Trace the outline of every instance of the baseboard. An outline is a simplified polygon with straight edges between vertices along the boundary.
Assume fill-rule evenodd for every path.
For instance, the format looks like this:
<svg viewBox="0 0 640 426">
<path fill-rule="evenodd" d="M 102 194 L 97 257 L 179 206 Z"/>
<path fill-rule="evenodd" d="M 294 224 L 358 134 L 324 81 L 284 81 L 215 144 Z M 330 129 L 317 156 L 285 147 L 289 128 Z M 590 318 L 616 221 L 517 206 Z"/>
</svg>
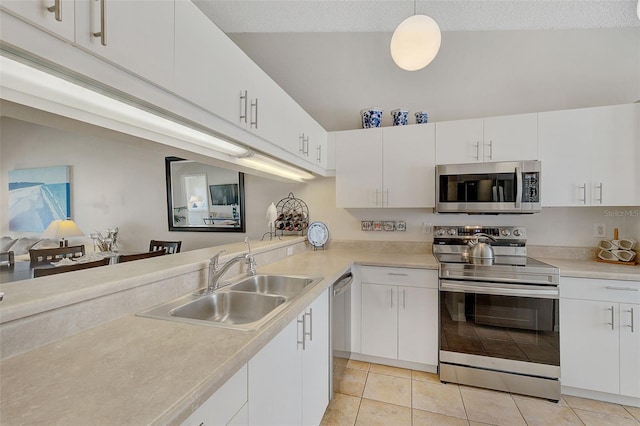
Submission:
<svg viewBox="0 0 640 426">
<path fill-rule="evenodd" d="M 367 362 L 401 368 L 438 374 L 438 365 L 431 365 L 393 359 L 384 358 L 357 353 L 351 353 L 350 359 L 354 360 Z"/>
</svg>

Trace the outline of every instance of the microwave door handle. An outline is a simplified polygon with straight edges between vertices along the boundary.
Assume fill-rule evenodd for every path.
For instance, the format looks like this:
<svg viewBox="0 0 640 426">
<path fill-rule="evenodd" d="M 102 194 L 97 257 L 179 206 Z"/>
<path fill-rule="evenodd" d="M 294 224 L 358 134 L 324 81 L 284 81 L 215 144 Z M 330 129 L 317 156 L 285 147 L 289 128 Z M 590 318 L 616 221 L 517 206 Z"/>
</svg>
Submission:
<svg viewBox="0 0 640 426">
<path fill-rule="evenodd" d="M 522 171 L 520 166 L 516 166 L 515 171 L 516 190 L 517 190 L 516 194 L 515 207 L 516 210 L 521 210 L 521 205 L 523 186 Z"/>
</svg>

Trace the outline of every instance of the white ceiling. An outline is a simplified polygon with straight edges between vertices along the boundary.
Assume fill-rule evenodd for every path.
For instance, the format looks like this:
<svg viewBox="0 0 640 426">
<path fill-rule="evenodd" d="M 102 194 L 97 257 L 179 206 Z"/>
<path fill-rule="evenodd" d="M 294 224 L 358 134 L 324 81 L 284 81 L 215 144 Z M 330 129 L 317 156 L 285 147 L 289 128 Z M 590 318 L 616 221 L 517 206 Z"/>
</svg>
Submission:
<svg viewBox="0 0 640 426">
<path fill-rule="evenodd" d="M 313 32 L 392 32 L 400 21 L 414 14 L 414 1 L 410 0 L 192 0 L 196 5 L 226 33 Z M 428 15 L 435 19 L 442 31 L 526 30 L 547 29 L 614 28 L 640 26 L 636 12 L 637 0 L 416 0 L 416 13 Z"/>
</svg>

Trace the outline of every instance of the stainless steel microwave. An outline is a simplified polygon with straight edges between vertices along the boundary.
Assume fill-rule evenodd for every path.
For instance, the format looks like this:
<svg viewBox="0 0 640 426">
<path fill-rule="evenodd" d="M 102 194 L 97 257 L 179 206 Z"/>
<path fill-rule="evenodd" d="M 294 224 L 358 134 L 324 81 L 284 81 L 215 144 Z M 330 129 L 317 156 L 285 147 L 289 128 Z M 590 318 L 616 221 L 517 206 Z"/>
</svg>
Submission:
<svg viewBox="0 0 640 426">
<path fill-rule="evenodd" d="M 523 214 L 541 212 L 541 198 L 540 183 L 541 161 L 513 161 L 507 162 L 473 163 L 463 164 L 441 165 L 436 166 L 436 213 L 501 214 Z"/>
</svg>

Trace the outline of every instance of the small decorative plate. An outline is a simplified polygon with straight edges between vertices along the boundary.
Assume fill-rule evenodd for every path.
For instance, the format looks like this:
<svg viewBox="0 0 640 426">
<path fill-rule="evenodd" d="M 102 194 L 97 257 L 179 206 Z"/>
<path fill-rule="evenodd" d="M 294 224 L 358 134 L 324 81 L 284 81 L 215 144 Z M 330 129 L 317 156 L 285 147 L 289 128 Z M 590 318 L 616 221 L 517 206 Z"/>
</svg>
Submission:
<svg viewBox="0 0 640 426">
<path fill-rule="evenodd" d="M 314 222 L 309 225 L 307 232 L 307 237 L 310 244 L 315 248 L 324 247 L 329 238 L 329 231 L 327 227 L 324 223 L 320 222 Z"/>
</svg>

